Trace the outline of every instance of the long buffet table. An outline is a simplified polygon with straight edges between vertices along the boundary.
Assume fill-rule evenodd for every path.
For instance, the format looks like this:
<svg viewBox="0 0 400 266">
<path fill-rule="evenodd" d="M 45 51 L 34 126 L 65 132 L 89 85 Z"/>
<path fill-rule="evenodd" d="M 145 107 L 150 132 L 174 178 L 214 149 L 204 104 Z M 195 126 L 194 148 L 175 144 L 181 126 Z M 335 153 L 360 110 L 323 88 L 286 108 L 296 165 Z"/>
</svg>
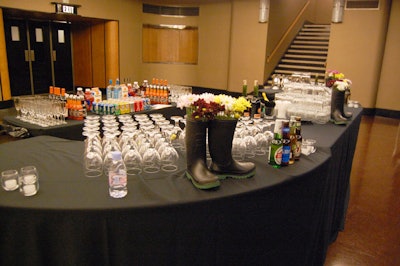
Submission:
<svg viewBox="0 0 400 266">
<path fill-rule="evenodd" d="M 257 173 L 253 178 L 245 180 L 223 180 L 220 188 L 212 191 L 197 190 L 184 176 L 185 162 L 183 153 L 178 172 L 171 174 L 161 173 L 155 176 L 143 174 L 128 179 L 128 195 L 122 199 L 114 199 L 108 196 L 108 186 L 106 177 L 89 179 L 84 177 L 82 165 L 83 142 L 48 136 L 39 136 L 0 145 L 0 170 L 17 169 L 25 165 L 36 165 L 40 175 L 40 192 L 32 197 L 24 197 L 18 192 L 0 191 L 0 265 L 235 265 L 323 265 L 328 246 L 342 228 L 348 199 L 350 173 L 361 116 L 361 109 L 352 109 L 355 113 L 352 121 L 347 126 L 323 125 L 303 125 L 303 137 L 317 139 L 317 152 L 308 156 L 304 156 L 292 166 L 276 169 L 267 164 L 266 155 L 252 159 L 257 165 Z"/>
<path fill-rule="evenodd" d="M 28 130 L 30 136 L 39 136 L 46 135 L 58 137 L 73 140 L 83 140 L 85 136 L 82 136 L 83 122 L 82 120 L 75 120 L 67 119 L 66 122 L 68 123 L 52 126 L 44 127 L 23 121 L 16 117 L 16 115 L 11 115 L 3 117 L 3 121 L 7 124 L 14 126 L 25 128 Z M 177 108 L 175 105 L 170 105 L 158 104 L 153 106 L 151 110 L 147 110 L 134 113 L 135 114 L 140 114 L 144 113 L 148 114 L 161 112 L 168 119 L 172 116 L 176 115 L 183 116 L 185 113 L 185 111 Z M 91 115 L 91 113 L 88 114 Z"/>
</svg>

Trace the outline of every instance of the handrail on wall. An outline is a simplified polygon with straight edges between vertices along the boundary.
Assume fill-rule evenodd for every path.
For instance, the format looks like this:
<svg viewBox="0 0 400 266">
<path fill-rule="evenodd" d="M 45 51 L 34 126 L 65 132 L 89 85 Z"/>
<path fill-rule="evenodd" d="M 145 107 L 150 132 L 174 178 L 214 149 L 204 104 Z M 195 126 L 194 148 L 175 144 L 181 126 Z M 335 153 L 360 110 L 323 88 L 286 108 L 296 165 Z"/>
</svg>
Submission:
<svg viewBox="0 0 400 266">
<path fill-rule="evenodd" d="M 294 20 L 281 38 L 278 43 L 273 50 L 269 56 L 268 55 L 267 63 L 269 63 L 275 54 L 279 49 L 280 47 L 284 42 L 284 41 L 297 23 L 306 10 L 308 6 L 310 3 L 310 1 L 307 1 Z"/>
</svg>

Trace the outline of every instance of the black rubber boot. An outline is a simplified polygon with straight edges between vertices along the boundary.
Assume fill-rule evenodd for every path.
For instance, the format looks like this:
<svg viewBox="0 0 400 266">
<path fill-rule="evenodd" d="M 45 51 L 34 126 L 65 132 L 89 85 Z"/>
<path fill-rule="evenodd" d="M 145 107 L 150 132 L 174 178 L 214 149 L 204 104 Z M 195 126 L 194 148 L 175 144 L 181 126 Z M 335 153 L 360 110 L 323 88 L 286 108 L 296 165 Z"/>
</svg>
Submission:
<svg viewBox="0 0 400 266">
<path fill-rule="evenodd" d="M 186 149 L 186 154 L 187 166 L 186 175 L 191 181 L 196 188 L 203 189 L 210 189 L 214 188 L 219 187 L 220 183 L 217 176 L 210 171 L 207 167 L 206 160 L 206 133 L 208 122 L 198 121 L 187 119 L 186 124 L 186 133 L 185 137 Z"/>
<path fill-rule="evenodd" d="M 335 88 L 332 88 L 331 107 L 331 121 L 338 125 L 342 124 L 347 124 L 347 120 L 342 114 L 344 111 L 344 96 L 345 92 L 344 91 L 340 91 Z"/>
<path fill-rule="evenodd" d="M 352 117 L 352 113 L 350 112 L 345 112 L 343 109 L 342 115 L 344 118 L 349 119 Z M 347 104 L 348 99 L 350 95 L 350 90 L 348 89 L 346 89 L 345 94 L 344 98 L 345 96 L 345 98 L 344 102 Z"/>
<path fill-rule="evenodd" d="M 210 122 L 208 134 L 208 138 L 209 150 L 212 161 L 209 169 L 216 174 L 220 179 L 224 179 L 228 177 L 239 179 L 245 179 L 254 176 L 256 166 L 251 162 L 239 162 L 232 158 L 232 143 L 237 122 L 237 120 L 221 120 L 215 119 Z"/>
</svg>

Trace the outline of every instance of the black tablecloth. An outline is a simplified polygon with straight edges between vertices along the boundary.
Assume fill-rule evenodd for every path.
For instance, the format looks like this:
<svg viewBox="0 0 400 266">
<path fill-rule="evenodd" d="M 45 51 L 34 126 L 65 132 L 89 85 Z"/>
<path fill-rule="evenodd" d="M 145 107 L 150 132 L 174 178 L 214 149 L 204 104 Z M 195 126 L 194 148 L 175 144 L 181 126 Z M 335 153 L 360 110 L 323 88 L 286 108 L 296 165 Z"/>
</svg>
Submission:
<svg viewBox="0 0 400 266">
<path fill-rule="evenodd" d="M 247 180 L 223 180 L 220 189 L 213 191 L 202 191 L 194 188 L 184 176 L 184 156 L 182 155 L 180 170 L 172 174 L 144 175 L 128 178 L 128 195 L 121 200 L 108 197 L 108 186 L 106 177 L 90 179 L 84 177 L 82 165 L 83 142 L 44 136 L 36 137 L 0 145 L 0 170 L 17 169 L 25 165 L 36 165 L 40 175 L 40 192 L 32 197 L 24 197 L 18 192 L 0 191 L 0 213 L 1 217 L 0 244 L 0 265 L 208 265 L 323 265 L 327 247 L 342 226 L 348 195 L 349 176 L 360 120 L 360 110 L 356 110 L 352 124 L 342 127 L 331 124 L 303 126 L 303 136 L 317 139 L 317 152 L 309 156 L 304 156 L 293 166 L 276 169 L 267 164 L 265 156 L 254 158 L 257 168 L 256 176 Z"/>
<path fill-rule="evenodd" d="M 26 128 L 31 136 L 40 136 L 45 135 L 58 137 L 66 139 L 75 140 L 83 140 L 84 138 L 82 135 L 83 124 L 83 120 L 74 120 L 68 119 L 66 120 L 67 124 L 44 127 L 34 124 L 22 121 L 15 116 L 5 116 L 3 119 L 4 122 L 11 125 Z M 181 116 L 185 115 L 185 111 L 177 108 L 173 105 L 158 105 L 154 105 L 151 110 L 142 111 L 131 114 L 140 114 L 145 113 L 149 114 L 154 113 L 161 113 L 168 119 L 172 116 L 176 115 Z M 91 113 L 88 114 L 91 115 Z"/>
</svg>

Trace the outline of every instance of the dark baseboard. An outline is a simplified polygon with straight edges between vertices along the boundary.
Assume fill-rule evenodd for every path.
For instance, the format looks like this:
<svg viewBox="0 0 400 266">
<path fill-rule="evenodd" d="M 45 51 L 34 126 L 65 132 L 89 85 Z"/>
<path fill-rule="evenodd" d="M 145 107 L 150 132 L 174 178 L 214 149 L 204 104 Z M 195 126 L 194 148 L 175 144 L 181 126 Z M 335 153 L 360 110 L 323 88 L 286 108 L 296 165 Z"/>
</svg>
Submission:
<svg viewBox="0 0 400 266">
<path fill-rule="evenodd" d="M 375 115 L 380 116 L 391 118 L 398 119 L 400 119 L 400 111 L 384 109 L 376 108 L 375 111 Z"/>
<path fill-rule="evenodd" d="M 386 109 L 376 108 L 364 108 L 363 111 L 363 115 L 370 116 L 380 116 L 389 118 L 400 119 L 400 111 Z"/>
<path fill-rule="evenodd" d="M 0 109 L 5 109 L 13 107 L 13 100 L 8 100 L 4 101 L 0 101 Z"/>
</svg>

